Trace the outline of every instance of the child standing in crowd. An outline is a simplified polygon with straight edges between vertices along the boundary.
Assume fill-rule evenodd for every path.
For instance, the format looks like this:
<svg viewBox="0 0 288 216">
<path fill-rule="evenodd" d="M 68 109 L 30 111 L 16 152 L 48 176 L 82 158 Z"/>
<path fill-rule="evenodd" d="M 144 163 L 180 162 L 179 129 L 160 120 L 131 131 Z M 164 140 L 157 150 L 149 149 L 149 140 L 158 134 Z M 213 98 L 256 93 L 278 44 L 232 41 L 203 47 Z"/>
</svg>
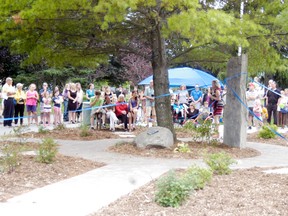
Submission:
<svg viewBox="0 0 288 216">
<path fill-rule="evenodd" d="M 255 115 L 254 118 L 254 122 L 256 127 L 262 127 L 263 125 L 262 112 L 262 108 L 260 99 L 256 99 L 255 102 L 253 109 L 254 115 Z"/>
<path fill-rule="evenodd" d="M 29 126 L 31 121 L 32 123 L 34 117 L 35 120 L 35 123 L 38 125 L 37 109 L 37 102 L 39 98 L 38 92 L 36 90 L 36 85 L 34 84 L 30 84 L 29 89 L 26 93 L 26 108 L 28 116 L 28 124 Z"/>
<path fill-rule="evenodd" d="M 45 92 L 43 95 L 43 100 L 42 98 L 43 103 L 44 119 L 43 117 L 44 126 L 50 125 L 50 121 L 51 109 L 52 108 L 51 105 L 52 99 L 49 92 Z"/>
<path fill-rule="evenodd" d="M 54 109 L 54 125 L 61 124 L 61 105 L 63 101 L 62 97 L 60 95 L 59 89 L 56 85 L 54 92 L 54 98 L 53 96 L 52 100 L 54 104 L 53 111 Z"/>
</svg>

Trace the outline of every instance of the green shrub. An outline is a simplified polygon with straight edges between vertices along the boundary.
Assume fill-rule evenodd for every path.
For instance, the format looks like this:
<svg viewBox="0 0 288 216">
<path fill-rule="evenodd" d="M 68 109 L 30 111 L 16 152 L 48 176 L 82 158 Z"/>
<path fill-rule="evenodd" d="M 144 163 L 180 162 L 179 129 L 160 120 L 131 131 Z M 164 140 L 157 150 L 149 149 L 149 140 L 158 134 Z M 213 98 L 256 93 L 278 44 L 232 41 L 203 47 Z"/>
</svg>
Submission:
<svg viewBox="0 0 288 216">
<path fill-rule="evenodd" d="M 23 132 L 24 133 L 28 131 L 28 127 L 26 126 L 20 126 L 18 127 L 13 127 L 13 131 L 14 135 L 18 138 L 19 141 L 17 141 L 21 144 L 23 144 L 26 140 L 27 139 L 23 136 Z"/>
<path fill-rule="evenodd" d="M 42 126 L 39 126 L 38 129 L 38 133 L 43 134 L 47 134 L 48 132 L 49 131 Z"/>
<path fill-rule="evenodd" d="M 6 144 L 2 149 L 1 147 L 1 153 L 3 154 L 0 158 L 0 171 L 2 172 L 6 172 L 11 173 L 19 164 L 19 149 L 15 148 L 11 145 L 10 144 Z"/>
<path fill-rule="evenodd" d="M 264 125 L 259 132 L 258 136 L 261 138 L 268 139 L 275 138 L 276 135 L 274 131 L 278 131 L 276 130 L 278 129 L 276 125 L 270 124 L 272 125 Z"/>
<path fill-rule="evenodd" d="M 210 140 L 211 136 L 213 131 L 211 127 L 212 123 L 212 122 L 208 120 L 208 121 L 203 122 L 199 124 L 196 128 L 196 131 L 202 139 L 202 141 L 206 140 Z"/>
<path fill-rule="evenodd" d="M 204 160 L 209 167 L 210 167 L 213 172 L 220 175 L 227 174 L 231 173 L 231 169 L 228 167 L 231 165 L 237 162 L 231 157 L 231 156 L 224 152 L 220 152 L 220 153 L 209 154 L 204 157 Z"/>
<path fill-rule="evenodd" d="M 213 174 L 211 170 L 203 168 L 197 166 L 193 166 L 189 168 L 186 170 L 184 178 L 192 185 L 194 190 L 201 189 L 203 189 L 207 182 L 210 182 Z"/>
<path fill-rule="evenodd" d="M 179 207 L 189 196 L 192 190 L 203 189 L 207 182 L 209 182 L 212 178 L 212 172 L 209 170 L 195 166 L 189 168 L 181 175 L 171 170 L 167 175 L 163 177 L 158 180 L 156 186 L 156 190 L 155 201 L 160 205 L 166 207 L 170 206 L 171 207 Z"/>
<path fill-rule="evenodd" d="M 188 130 L 195 130 L 196 127 L 194 123 L 190 121 L 189 121 L 185 123 L 183 127 L 183 129 Z"/>
<path fill-rule="evenodd" d="M 91 135 L 91 133 L 89 129 L 89 126 L 85 125 L 81 125 L 80 128 L 80 137 L 87 137 Z"/>
<path fill-rule="evenodd" d="M 62 124 L 58 124 L 54 129 L 58 130 L 62 130 L 66 129 L 66 127 L 64 123 L 60 123 Z"/>
<path fill-rule="evenodd" d="M 192 152 L 191 151 L 188 144 L 183 142 L 178 144 L 177 145 L 177 146 L 174 150 L 174 152 L 188 153 Z"/>
<path fill-rule="evenodd" d="M 52 163 L 54 160 L 58 151 L 57 144 L 52 138 L 46 138 L 44 139 L 43 139 L 42 143 L 40 143 L 38 152 L 37 156 L 37 160 L 42 163 Z"/>
<path fill-rule="evenodd" d="M 189 184 L 189 181 L 184 181 L 187 180 L 177 176 L 177 175 L 174 171 L 170 171 L 167 175 L 159 179 L 156 186 L 156 190 L 155 201 L 160 205 L 166 207 L 178 207 L 186 200 L 189 195 L 190 191 L 194 188 Z"/>
</svg>

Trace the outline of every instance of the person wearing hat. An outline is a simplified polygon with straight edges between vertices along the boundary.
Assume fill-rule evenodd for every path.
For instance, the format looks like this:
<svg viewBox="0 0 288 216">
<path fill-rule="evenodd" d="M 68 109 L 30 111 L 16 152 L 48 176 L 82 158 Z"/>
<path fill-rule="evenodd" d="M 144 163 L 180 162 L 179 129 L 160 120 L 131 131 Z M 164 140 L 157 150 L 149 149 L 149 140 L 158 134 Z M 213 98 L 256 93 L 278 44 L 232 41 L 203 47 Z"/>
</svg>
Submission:
<svg viewBox="0 0 288 216">
<path fill-rule="evenodd" d="M 18 123 L 19 116 L 20 114 L 20 125 L 23 125 L 24 107 L 25 109 L 26 94 L 23 90 L 23 84 L 19 83 L 17 83 L 16 88 L 16 92 L 14 97 L 16 102 L 15 106 L 14 121 L 15 125 L 19 124 Z"/>
<path fill-rule="evenodd" d="M 246 93 L 246 97 L 247 105 L 249 109 L 248 118 L 248 129 L 252 129 L 253 123 L 253 116 L 254 118 L 253 108 L 255 105 L 256 98 L 257 99 L 259 99 L 259 96 L 258 91 L 255 90 L 255 86 L 252 82 L 248 84 L 249 88 L 247 92 Z"/>
</svg>

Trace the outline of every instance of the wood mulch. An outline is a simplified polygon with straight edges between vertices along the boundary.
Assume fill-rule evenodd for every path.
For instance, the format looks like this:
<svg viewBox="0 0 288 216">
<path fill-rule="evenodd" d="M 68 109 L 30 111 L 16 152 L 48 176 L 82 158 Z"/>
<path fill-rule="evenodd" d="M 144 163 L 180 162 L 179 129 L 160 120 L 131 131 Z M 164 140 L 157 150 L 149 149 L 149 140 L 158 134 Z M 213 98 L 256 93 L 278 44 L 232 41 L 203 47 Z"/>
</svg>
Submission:
<svg viewBox="0 0 288 216">
<path fill-rule="evenodd" d="M 204 143 L 188 142 L 184 142 L 189 145 L 190 152 L 184 153 L 179 152 L 175 152 L 174 149 L 177 148 L 177 143 L 171 148 L 162 149 L 158 148 L 153 148 L 143 149 L 137 148 L 134 143 L 127 143 L 119 143 L 116 145 L 112 146 L 107 150 L 118 153 L 135 155 L 140 156 L 149 157 L 172 158 L 198 159 L 203 157 L 206 154 L 221 152 L 225 152 L 234 158 L 241 158 L 254 157 L 260 155 L 260 152 L 254 149 L 248 148 L 238 149 L 240 148 L 231 148 L 226 145 L 222 144 L 218 144 L 210 145 Z"/>
<path fill-rule="evenodd" d="M 232 172 L 232 174 L 220 176 L 214 175 L 211 182 L 202 190 L 194 191 L 186 202 L 180 208 L 162 207 L 155 203 L 155 190 L 156 192 L 155 180 L 112 203 L 92 216 L 108 216 L 112 215 L 125 216 L 173 216 L 177 215 L 198 216 L 231 215 L 236 216 L 251 215 L 256 216 L 277 215 L 281 216 L 288 215 L 287 207 L 288 205 L 288 175 L 272 174 L 262 173 L 263 169 L 257 168 L 238 170 Z"/>
<path fill-rule="evenodd" d="M 37 162 L 35 153 L 36 153 L 39 146 L 39 143 L 25 143 L 21 144 L 9 141 L 2 141 L 0 144 L 0 149 L 2 149 L 6 146 L 11 146 L 11 151 L 14 152 L 14 150 L 19 152 L 16 162 L 17 166 L 9 172 L 8 171 L 3 163 L 0 163 L 0 202 L 3 202 L 10 198 L 43 186 L 50 184 L 82 174 L 86 172 L 103 166 L 105 164 L 101 163 L 95 162 L 81 158 L 65 156 L 57 153 L 55 160 L 51 164 L 47 164 L 39 162 Z M 22 155 L 21 153 L 30 151 L 28 155 Z M 3 161 L 4 157 L 0 157 L 0 162 Z"/>
</svg>

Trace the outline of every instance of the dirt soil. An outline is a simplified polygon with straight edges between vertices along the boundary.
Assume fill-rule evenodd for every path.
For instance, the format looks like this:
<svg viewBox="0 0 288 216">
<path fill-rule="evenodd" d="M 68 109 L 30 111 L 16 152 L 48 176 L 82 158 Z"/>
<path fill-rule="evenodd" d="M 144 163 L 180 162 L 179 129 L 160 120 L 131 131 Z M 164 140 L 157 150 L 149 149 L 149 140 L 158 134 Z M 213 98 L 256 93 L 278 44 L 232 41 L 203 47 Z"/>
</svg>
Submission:
<svg viewBox="0 0 288 216">
<path fill-rule="evenodd" d="M 84 159 L 80 158 L 64 156 L 58 153 L 54 162 L 50 164 L 41 163 L 36 161 L 36 156 L 30 155 L 25 155 L 19 154 L 17 161 L 18 166 L 15 167 L 14 171 L 10 172 L 0 172 L 0 202 L 4 202 L 8 199 L 13 197 L 43 186 L 50 184 L 82 174 L 93 169 L 99 168 L 105 164 L 99 163 Z M 14 149 L 21 149 L 21 151 L 29 151 L 34 150 L 34 151 L 38 148 L 39 144 L 33 143 L 26 143 L 19 148 L 19 144 L 10 142 Z M 7 145 L 7 142 L 1 142 L 0 145 L 1 149 L 5 145 Z"/>
<path fill-rule="evenodd" d="M 87 134 L 86 132 L 81 135 L 81 129 L 79 128 L 66 128 L 64 129 L 60 129 L 62 130 L 57 129 L 46 131 L 42 133 L 31 132 L 23 134 L 24 137 L 35 138 L 41 138 L 41 139 L 49 137 L 53 137 L 54 139 L 69 140 L 82 140 L 87 141 L 91 140 L 110 139 L 119 138 L 119 136 L 113 133 L 108 129 L 102 130 L 87 130 Z"/>
<path fill-rule="evenodd" d="M 257 168 L 233 171 L 232 174 L 220 176 L 215 175 L 212 180 L 203 190 L 195 191 L 190 196 L 188 200 L 179 208 L 165 207 L 161 207 L 154 202 L 155 196 L 155 181 L 150 183 L 131 193 L 119 199 L 105 208 L 92 215 L 94 216 L 110 216 L 114 215 L 123 216 L 173 216 L 177 215 L 194 216 L 200 216 L 231 215 L 235 216 L 252 215 L 256 216 L 275 215 L 288 215 L 287 207 L 288 205 L 288 175 L 272 174 L 268 174 L 262 173 L 263 169 Z"/>
<path fill-rule="evenodd" d="M 240 149 L 236 148 L 232 148 L 222 144 L 210 145 L 205 144 L 201 143 L 191 142 L 184 142 L 188 144 L 190 151 L 186 153 L 176 152 L 174 150 L 177 146 L 177 144 L 170 149 L 163 149 L 155 148 L 143 149 L 137 148 L 134 143 L 120 143 L 116 145 L 109 148 L 108 151 L 116 152 L 118 153 L 135 155 L 149 157 L 173 158 L 177 158 L 196 159 L 203 158 L 204 155 L 208 153 L 208 154 L 213 153 L 222 152 L 222 151 L 227 153 L 234 158 L 240 158 L 255 157 L 261 154 L 256 150 L 249 148 Z"/>
<path fill-rule="evenodd" d="M 288 147 L 288 138 L 286 134 L 282 134 L 286 139 L 287 137 L 287 140 L 284 139 L 279 136 L 277 136 L 274 138 L 268 139 L 260 138 L 258 137 L 258 133 L 256 132 L 254 133 L 247 134 L 247 141 L 249 142 L 253 142 L 269 144 L 276 145 L 286 146 Z"/>
</svg>

